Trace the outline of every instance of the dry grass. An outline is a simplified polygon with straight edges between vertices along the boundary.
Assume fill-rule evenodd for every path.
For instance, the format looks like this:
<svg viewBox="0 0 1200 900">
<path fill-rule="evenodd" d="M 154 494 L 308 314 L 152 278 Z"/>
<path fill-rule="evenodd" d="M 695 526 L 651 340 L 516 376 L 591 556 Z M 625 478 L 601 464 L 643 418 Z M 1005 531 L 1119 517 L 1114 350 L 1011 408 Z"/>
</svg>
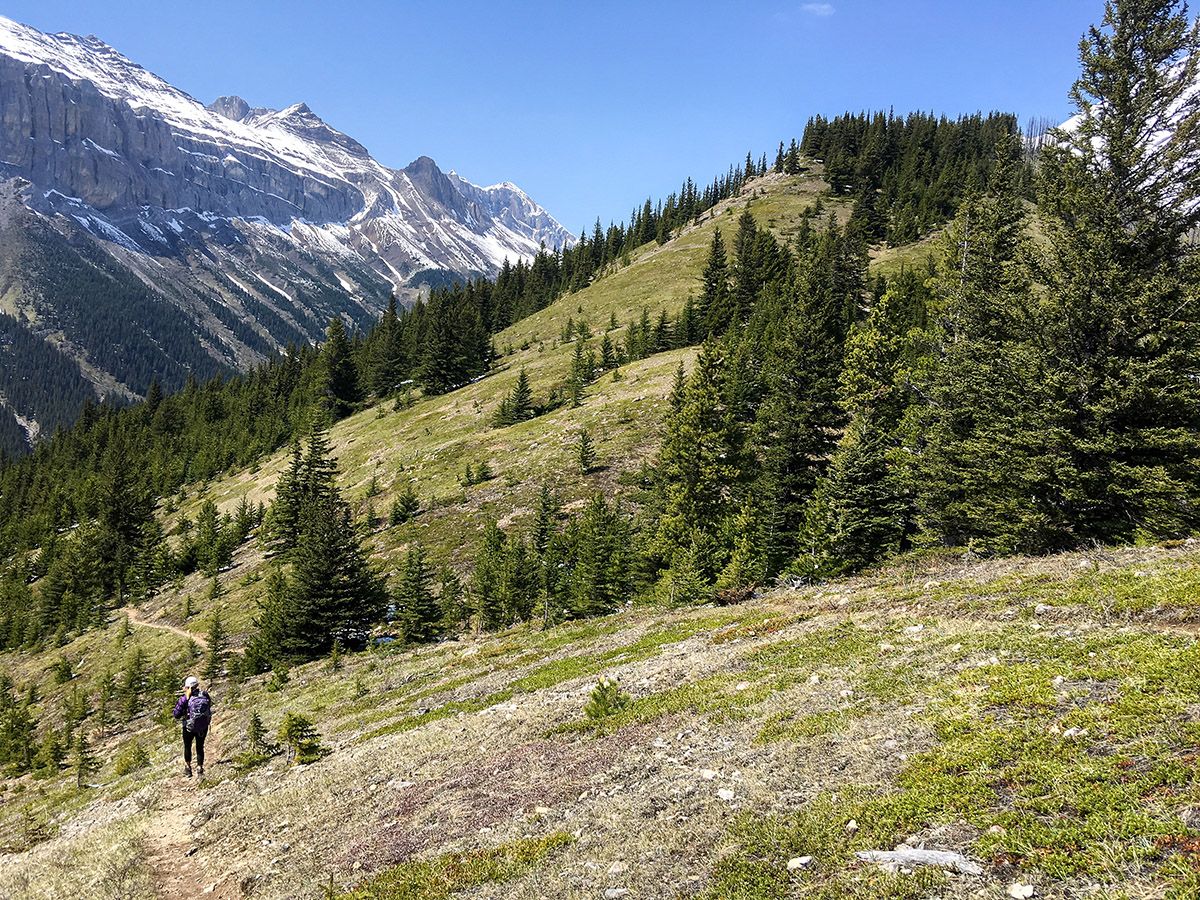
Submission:
<svg viewBox="0 0 1200 900">
<path fill-rule="evenodd" d="M 647 897 L 726 896 L 735 882 L 743 896 L 922 897 L 932 893 L 996 895 L 1012 879 L 1037 881 L 1040 896 L 1070 896 L 1091 884 L 1137 897 L 1192 889 L 1188 818 L 1200 805 L 1187 754 L 1197 738 L 1191 711 L 1200 707 L 1196 641 L 1178 632 L 1162 577 L 1186 584 L 1200 568 L 1200 551 L 1174 546 L 1024 560 L 969 562 L 947 556 L 912 557 L 857 579 L 770 595 L 729 610 L 641 610 L 543 632 L 529 628 L 419 651 L 351 656 L 336 674 L 319 663 L 296 669 L 284 689 L 272 694 L 256 679 L 220 708 L 219 757 L 236 750 L 250 709 L 274 726 L 288 708 L 310 710 L 333 753 L 313 766 L 285 767 L 280 760 L 240 777 L 219 763 L 207 788 L 171 786 L 173 739 L 165 733 L 139 789 L 102 771 L 100 789 L 58 795 L 58 837 L 4 861 L 0 885 L 41 879 L 44 896 L 68 896 L 120 867 L 140 834 L 152 876 L 165 877 L 156 862 L 187 846 L 197 848 L 171 896 L 240 896 L 301 896 L 325 883 L 345 891 L 414 858 L 429 862 L 395 877 L 422 878 L 450 861 L 501 859 L 482 852 L 567 833 L 572 845 L 470 889 L 487 897 L 593 897 L 613 886 Z M 964 851 L 988 867 L 983 880 L 935 873 L 890 876 L 852 862 L 855 849 L 888 849 L 911 835 L 935 848 Z M 583 726 L 582 706 L 600 673 L 617 676 L 634 703 L 611 722 Z M 1034 614 L 1047 593 L 1086 599 L 1102 584 L 1145 586 L 1145 596 L 1120 594 L 1139 618 L 1083 601 Z M 22 796 L 12 794 L 0 827 L 16 827 Z M 788 857 L 817 857 L 814 870 L 788 875 Z M 79 861 L 63 873 L 54 860 Z"/>
</svg>

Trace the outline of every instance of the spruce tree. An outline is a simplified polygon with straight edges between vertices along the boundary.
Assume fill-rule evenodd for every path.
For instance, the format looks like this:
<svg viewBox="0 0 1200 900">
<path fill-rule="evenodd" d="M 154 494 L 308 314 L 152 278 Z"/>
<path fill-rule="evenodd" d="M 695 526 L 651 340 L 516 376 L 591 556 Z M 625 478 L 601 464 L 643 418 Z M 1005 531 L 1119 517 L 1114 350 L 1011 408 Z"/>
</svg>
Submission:
<svg viewBox="0 0 1200 900">
<path fill-rule="evenodd" d="M 595 451 L 594 444 L 587 430 L 584 429 L 580 431 L 577 443 L 577 460 L 581 474 L 586 475 L 590 473 L 595 465 Z"/>
<path fill-rule="evenodd" d="M 740 322 L 749 316 L 762 286 L 762 275 L 759 257 L 758 229 L 753 215 L 747 207 L 740 216 L 734 246 L 733 286 L 731 291 L 734 320 Z"/>
<path fill-rule="evenodd" d="M 80 729 L 76 736 L 72 757 L 71 767 L 75 774 L 77 787 L 82 788 L 86 786 L 87 778 L 99 769 L 99 763 L 95 756 L 87 739 L 83 729 Z"/>
<path fill-rule="evenodd" d="M 1020 254 L 1026 213 L 1000 168 L 988 195 L 968 198 L 944 235 L 936 277 L 931 280 L 936 325 L 932 352 L 921 390 L 923 405 L 913 411 L 922 444 L 917 458 L 921 526 L 938 541 L 953 546 L 968 545 L 980 552 L 1034 552 L 1071 543 L 1070 524 L 1057 513 L 1054 484 L 1073 469 L 1059 419 L 1064 407 L 1049 393 L 1043 354 L 1036 349 L 1039 317 L 1030 299 L 1033 288 Z"/>
<path fill-rule="evenodd" d="M 275 498 L 268 513 L 269 521 L 266 542 L 269 549 L 274 552 L 284 552 L 294 547 L 298 537 L 300 512 L 305 498 L 303 452 L 299 439 L 292 442 L 288 466 L 277 480 Z"/>
<path fill-rule="evenodd" d="M 526 420 L 533 416 L 532 392 L 526 371 L 523 367 L 519 372 L 517 381 L 512 390 L 502 403 L 493 420 L 493 424 L 500 428 Z"/>
<path fill-rule="evenodd" d="M 258 602 L 257 614 L 254 620 L 256 631 L 248 646 L 243 660 L 244 670 L 247 674 L 256 674 L 270 668 L 271 664 L 285 657 L 290 651 L 290 634 L 293 618 L 293 603 L 287 575 L 279 565 L 272 567 L 267 577 L 264 590 Z"/>
<path fill-rule="evenodd" d="M 111 671 L 105 670 L 97 679 L 95 691 L 96 697 L 96 719 L 99 736 L 103 738 L 106 734 L 109 727 L 113 723 L 112 702 L 117 694 L 116 681 Z"/>
<path fill-rule="evenodd" d="M 373 336 L 373 345 L 370 363 L 369 384 L 371 390 L 379 397 L 384 397 L 395 391 L 406 373 L 407 363 L 403 341 L 403 329 L 398 316 L 396 297 L 393 292 L 389 297 L 388 305 Z"/>
<path fill-rule="evenodd" d="M 655 502 L 660 511 L 651 544 L 652 552 L 660 562 L 669 565 L 679 549 L 689 547 L 697 540 L 714 540 L 733 508 L 733 489 L 742 477 L 743 436 L 741 427 L 730 415 L 724 394 L 726 377 L 724 356 L 719 344 L 706 344 L 679 401 L 679 410 L 671 416 L 657 466 L 658 497 Z M 721 563 L 710 555 L 705 561 L 710 567 Z"/>
<path fill-rule="evenodd" d="M 349 413 L 360 398 L 358 374 L 354 361 L 352 348 L 341 320 L 335 317 L 330 320 L 326 335 L 326 341 L 321 350 L 319 393 L 320 400 L 333 417 L 340 418 Z"/>
<path fill-rule="evenodd" d="M 609 370 L 616 367 L 616 355 L 613 343 L 607 332 L 602 337 L 600 348 L 600 354 L 601 368 L 605 370 Z"/>
<path fill-rule="evenodd" d="M 503 572 L 506 554 L 506 537 L 493 519 L 486 524 L 480 547 L 476 554 L 470 585 L 470 597 L 472 606 L 479 618 L 479 623 L 482 628 L 490 630 L 500 628 L 510 624 L 503 594 Z"/>
<path fill-rule="evenodd" d="M 394 527 L 403 524 L 415 516 L 419 510 L 420 504 L 410 481 L 403 490 L 394 500 L 389 513 L 389 526 Z"/>
<path fill-rule="evenodd" d="M 314 430 L 300 466 L 295 493 L 300 505 L 295 542 L 287 557 L 292 564 L 291 577 L 273 576 L 260 616 L 252 662 L 259 665 L 278 660 L 314 658 L 325 654 L 335 639 L 347 645 L 360 641 L 372 622 L 381 616 L 387 598 L 381 578 L 373 571 L 351 521 L 350 510 L 336 486 L 337 464 L 331 459 L 325 434 L 320 428 Z"/>
<path fill-rule="evenodd" d="M 406 640 L 413 643 L 424 643 L 434 640 L 440 635 L 443 617 L 442 610 L 433 595 L 431 587 L 433 574 L 427 563 L 424 548 L 414 543 L 407 552 L 393 597 L 398 618 Z"/>
<path fill-rule="evenodd" d="M 531 531 L 531 541 L 534 552 L 540 556 L 544 555 L 547 551 L 556 528 L 557 519 L 561 513 L 561 503 L 557 495 L 549 485 L 544 483 L 539 487 L 538 503 L 535 519 Z"/>
<path fill-rule="evenodd" d="M 249 718 L 247 728 L 247 743 L 248 749 L 251 754 L 262 756 L 271 756 L 279 752 L 279 746 L 270 740 L 268 736 L 262 720 L 257 711 L 252 711 Z"/>
<path fill-rule="evenodd" d="M 463 585 L 456 572 L 448 566 L 444 566 L 439 570 L 438 577 L 439 590 L 438 597 L 438 603 L 442 611 L 442 620 L 445 630 L 456 631 L 464 626 L 468 618 L 469 612 L 465 601 Z"/>
<path fill-rule="evenodd" d="M 359 643 L 373 622 L 381 617 L 386 601 L 382 581 L 372 568 L 352 526 L 349 509 L 338 497 L 311 504 L 302 517 L 301 535 L 295 551 L 289 598 L 292 614 L 283 643 L 284 656 L 310 659 L 326 654 L 334 640 L 339 638 L 344 645 Z"/>
<path fill-rule="evenodd" d="M 289 763 L 310 763 L 320 758 L 326 751 L 320 744 L 320 735 L 311 721 L 302 715 L 287 711 L 278 731 L 279 739 L 285 747 L 287 752 L 286 756 Z"/>
<path fill-rule="evenodd" d="M 702 277 L 703 289 L 696 307 L 705 335 L 718 335 L 724 332 L 732 323 L 735 313 L 733 309 L 730 295 L 727 256 L 719 228 L 714 233 Z"/>
<path fill-rule="evenodd" d="M 119 689 L 124 705 L 125 719 L 133 719 L 141 710 L 142 696 L 149 686 L 150 676 L 149 664 L 144 650 L 139 645 L 129 654 L 123 670 Z"/>
<path fill-rule="evenodd" d="M 203 503 L 197 516 L 194 540 L 197 563 L 204 575 L 215 576 L 219 568 L 227 561 L 222 543 L 221 525 L 216 503 L 210 499 Z"/>
<path fill-rule="evenodd" d="M 1046 384 L 1056 405 L 1067 413 L 1060 422 L 1065 443 L 1056 447 L 1055 458 L 1068 457 L 1071 470 L 1053 494 L 1075 540 L 1122 541 L 1180 536 L 1192 532 L 1200 520 L 1200 380 L 1180 375 L 1200 369 L 1200 311 L 1193 300 L 1198 286 L 1196 245 L 1188 236 L 1200 223 L 1200 94 L 1194 89 L 1200 74 L 1200 27 L 1180 0 L 1118 0 L 1107 5 L 1103 26 L 1091 30 L 1081 45 L 1082 73 L 1071 94 L 1080 112 L 1074 132 L 1044 152 L 1037 198 L 1048 241 L 1033 252 L 1033 271 L 1046 290 L 1038 349 L 1046 353 Z"/>
<path fill-rule="evenodd" d="M 205 668 L 203 674 L 207 683 L 211 684 L 217 680 L 224 672 L 227 636 L 221 618 L 219 609 L 214 609 L 211 616 L 207 637 L 208 648 Z"/>
<path fill-rule="evenodd" d="M 614 611 L 627 597 L 629 588 L 628 530 L 619 508 L 609 506 L 601 494 L 595 494 L 572 531 L 574 563 L 571 567 L 569 592 L 571 613 L 578 617 L 601 615 Z"/>
<path fill-rule="evenodd" d="M 799 174 L 801 170 L 800 157 L 800 150 L 797 142 L 793 137 L 784 160 L 784 171 L 786 174 L 793 175 Z"/>
</svg>

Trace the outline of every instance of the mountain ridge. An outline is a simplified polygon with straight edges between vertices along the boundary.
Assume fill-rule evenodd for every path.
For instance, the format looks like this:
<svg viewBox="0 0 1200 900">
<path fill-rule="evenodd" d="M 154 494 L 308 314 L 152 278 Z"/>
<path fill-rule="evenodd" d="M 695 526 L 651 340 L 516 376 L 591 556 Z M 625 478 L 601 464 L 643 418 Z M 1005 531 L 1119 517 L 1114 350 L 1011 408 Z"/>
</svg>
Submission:
<svg viewBox="0 0 1200 900">
<path fill-rule="evenodd" d="M 401 169 L 379 163 L 360 142 L 331 126 L 302 101 L 274 111 L 232 95 L 204 104 L 92 36 L 46 34 L 0 16 L 0 178 L 20 200 L 11 214 L 22 222 L 0 255 L 20 253 L 33 262 L 10 272 L 4 291 L 4 310 L 78 373 L 52 391 L 63 400 L 31 403 L 10 383 L 22 366 L 16 358 L 0 368 L 0 449 L 18 451 L 73 419 L 81 385 L 91 397 L 123 401 L 143 395 L 148 386 L 144 364 L 116 359 L 94 332 L 66 320 L 61 292 L 97 289 L 39 275 L 55 267 L 86 271 L 93 252 L 101 253 L 100 268 L 126 271 L 155 301 L 136 316 L 129 316 L 130 295 L 102 292 L 107 318 L 127 321 L 137 353 L 154 355 L 184 319 L 193 333 L 176 355 L 155 365 L 167 390 L 181 387 L 187 377 L 245 370 L 291 342 L 319 342 L 331 316 L 364 328 L 382 312 L 391 293 L 410 304 L 436 283 L 496 274 L 505 263 L 573 244 L 573 236 L 526 193 L 510 182 L 484 187 L 444 173 L 428 155 Z M 9 343 L 0 353 L 17 353 Z"/>
</svg>

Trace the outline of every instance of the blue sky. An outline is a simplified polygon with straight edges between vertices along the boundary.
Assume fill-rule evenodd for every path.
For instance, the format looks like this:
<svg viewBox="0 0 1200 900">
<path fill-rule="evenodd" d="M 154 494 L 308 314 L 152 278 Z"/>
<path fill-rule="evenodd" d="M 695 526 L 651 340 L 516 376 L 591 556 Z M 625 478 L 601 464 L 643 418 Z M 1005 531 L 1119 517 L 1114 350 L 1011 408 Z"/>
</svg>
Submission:
<svg viewBox="0 0 1200 900">
<path fill-rule="evenodd" d="M 621 219 L 647 195 L 664 196 L 689 175 L 704 182 L 752 149 L 756 155 L 801 132 L 808 115 L 861 109 L 930 110 L 951 114 L 997 109 L 1062 119 L 1071 111 L 1065 94 L 1077 71 L 1077 43 L 1085 28 L 1102 16 L 1102 0 L 871 0 L 703 2 L 452 2 L 213 0 L 203 3 L 60 0 L 6 0 L 0 13 L 44 30 L 94 34 L 205 103 L 222 94 L 240 94 L 252 104 L 278 108 L 303 100 L 332 125 L 360 140 L 386 165 L 403 166 L 421 153 L 481 184 L 514 180 L 576 233 L 596 218 Z"/>
</svg>

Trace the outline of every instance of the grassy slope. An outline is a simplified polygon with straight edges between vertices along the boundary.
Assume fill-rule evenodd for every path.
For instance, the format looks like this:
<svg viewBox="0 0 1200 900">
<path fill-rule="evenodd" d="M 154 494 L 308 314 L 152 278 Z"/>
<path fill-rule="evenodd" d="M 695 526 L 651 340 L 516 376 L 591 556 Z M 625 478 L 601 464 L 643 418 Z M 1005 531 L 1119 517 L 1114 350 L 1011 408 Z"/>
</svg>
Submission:
<svg viewBox="0 0 1200 900">
<path fill-rule="evenodd" d="M 582 408 L 564 408 L 504 430 L 488 427 L 491 416 L 524 367 L 539 403 L 568 376 L 575 344 L 558 344 L 568 318 L 590 324 L 594 349 L 614 313 L 621 326 L 610 335 L 616 342 L 645 306 L 654 320 L 662 309 L 674 318 L 690 293 L 696 293 L 707 248 L 717 226 L 731 242 L 742 207 L 747 203 L 759 221 L 785 240 L 794 233 L 803 212 L 826 187 L 818 176 L 786 177 L 772 175 L 758 181 L 744 196 L 725 202 L 664 246 L 648 245 L 634 253 L 629 265 L 604 276 L 587 289 L 568 296 L 495 336 L 497 348 L 513 347 L 490 376 L 449 394 L 420 401 L 401 411 L 386 402 L 338 422 L 329 435 L 342 472 L 341 484 L 348 499 L 363 504 L 372 477 L 380 491 L 372 503 L 384 519 L 393 499 L 411 481 L 425 511 L 406 526 L 379 529 L 372 538 L 378 561 L 390 570 L 409 541 L 420 540 L 435 564 L 448 563 L 464 570 L 487 516 L 520 527 L 530 515 L 539 486 L 545 481 L 556 489 L 568 507 L 599 488 L 610 494 L 620 491 L 619 477 L 638 467 L 656 451 L 676 367 L 694 358 L 694 348 L 668 352 L 622 367 L 620 382 L 607 373 L 589 388 Z M 172 528 L 184 514 L 193 518 L 205 497 L 214 499 L 222 511 L 233 511 L 242 497 L 269 502 L 288 453 L 282 451 L 255 468 L 186 491 L 166 523 Z M 250 627 L 253 604 L 266 571 L 263 557 L 251 549 L 233 571 L 222 576 L 222 615 L 226 626 L 241 634 Z M 177 625 L 187 594 L 196 614 L 185 626 L 202 636 L 208 620 L 207 582 L 194 576 L 147 607 Z M 585 479 L 576 475 L 575 446 L 580 428 L 588 429 L 597 449 L 598 471 Z M 491 482 L 464 488 L 460 483 L 465 467 L 486 461 L 496 476 Z"/>
<path fill-rule="evenodd" d="M 211 780 L 201 787 L 178 778 L 175 742 L 147 727 L 152 767 L 120 778 L 106 765 L 90 790 L 24 780 L 6 785 L 0 831 L 6 846 L 21 847 L 33 822 L 58 835 L 0 860 L 0 894 L 32 897 L 165 895 L 235 897 L 245 884 L 262 897 L 313 896 L 323 882 L 365 897 L 443 896 L 462 887 L 484 897 L 593 897 L 612 887 L 629 887 L 637 897 L 847 897 L 1000 896 L 1011 882 L 1035 883 L 1040 897 L 1077 896 L 1092 884 L 1100 897 L 1195 896 L 1200 793 L 1195 774 L 1200 656 L 1195 640 L 1200 550 L 1188 546 L 981 563 L 934 557 L 905 559 L 872 576 L 795 591 L 778 591 L 738 608 L 666 611 L 646 608 L 542 632 L 529 628 L 402 653 L 373 652 L 348 658 L 338 673 L 319 663 L 297 669 L 282 690 L 270 693 L 261 679 L 221 692 Z M 281 760 L 239 777 L 226 761 L 239 747 L 250 709 L 272 724 L 296 707 L 311 713 L 331 754 L 313 765 L 287 768 Z M 927 870 L 891 875 L 855 861 L 855 851 L 892 848 L 904 840 L 969 854 L 986 867 L 979 879 Z M 584 721 L 581 707 L 600 673 L 618 676 L 634 703 L 597 727 Z M 162 653 L 186 649 L 174 637 L 141 631 L 134 638 Z M 787 861 L 811 855 L 812 866 L 789 875 Z M 93 636 L 97 643 L 116 640 L 113 626 Z"/>
<path fill-rule="evenodd" d="M 220 713 L 210 747 L 212 778 L 202 786 L 179 779 L 174 730 L 146 713 L 102 743 L 105 764 L 83 791 L 70 778 L 6 780 L 0 798 L 0 896 L 314 896 L 327 880 L 359 897 L 592 896 L 627 886 L 635 896 L 841 897 L 999 896 L 1013 880 L 1038 882 L 1039 896 L 1072 896 L 1095 883 L 1101 896 L 1194 896 L 1200 797 L 1193 776 L 1200 669 L 1193 629 L 1200 590 L 1200 551 L 1187 547 L 973 564 L 933 558 L 907 559 L 876 575 L 797 592 L 776 592 L 741 608 L 670 611 L 643 609 L 541 632 L 528 627 L 405 653 L 381 651 L 351 657 L 338 673 L 319 663 L 297 669 L 282 690 L 269 691 L 264 678 L 216 687 Z M 621 382 L 607 375 L 589 389 L 585 405 L 502 430 L 485 423 L 524 366 L 539 398 L 565 377 L 573 348 L 556 344 L 566 317 L 585 318 L 598 336 L 613 311 L 624 325 L 644 307 L 674 313 L 694 289 L 714 226 L 732 235 L 741 199 L 663 247 L 642 247 L 629 265 L 506 331 L 496 345 L 519 347 L 481 382 L 403 410 L 370 408 L 338 424 L 331 434 L 348 496 L 359 501 L 375 475 L 379 513 L 411 478 L 426 508 L 414 522 L 372 536 L 380 564 L 389 569 L 406 543 L 417 537 L 441 560 L 465 567 L 486 514 L 521 525 L 541 480 L 553 482 L 568 501 L 623 489 L 618 478 L 654 452 L 675 367 L 695 351 L 670 352 L 624 367 Z M 180 671 L 199 649 L 180 636 L 136 626 L 125 639 L 116 620 L 51 653 L 2 657 L 16 681 L 39 684 L 41 711 L 52 717 L 77 683 L 85 686 L 140 646 L 155 663 Z M 253 710 L 273 729 L 289 708 L 312 715 L 331 754 L 311 766 L 287 767 L 279 760 L 243 776 L 230 766 Z M 904 839 L 969 853 L 987 866 L 981 880 L 933 872 L 892 875 L 855 863 L 854 851 L 891 848 Z M 245 636 L 266 565 L 258 548 L 247 544 L 221 579 L 223 616 L 238 640 Z M 769 179 L 750 202 L 759 219 L 785 238 L 822 184 L 816 179 Z M 210 496 L 230 510 L 242 495 L 269 501 L 282 453 L 256 469 L 189 490 L 172 522 Z M 210 613 L 205 580 L 194 576 L 145 606 L 143 616 L 203 633 Z M 583 702 L 599 674 L 617 674 L 635 702 L 596 728 L 582 719 Z M 573 441 L 580 426 L 590 428 L 605 469 L 584 479 L 573 475 Z M 111 760 L 135 738 L 151 751 L 150 767 L 117 777 Z M 464 490 L 457 481 L 465 465 L 488 460 L 498 478 Z M 46 670 L 61 651 L 81 677 L 56 687 Z M 880 254 L 876 269 L 923 257 L 918 246 Z M 812 866 L 789 875 L 786 862 L 812 855 Z M 193 597 L 194 619 L 178 620 L 185 593 Z"/>
</svg>

